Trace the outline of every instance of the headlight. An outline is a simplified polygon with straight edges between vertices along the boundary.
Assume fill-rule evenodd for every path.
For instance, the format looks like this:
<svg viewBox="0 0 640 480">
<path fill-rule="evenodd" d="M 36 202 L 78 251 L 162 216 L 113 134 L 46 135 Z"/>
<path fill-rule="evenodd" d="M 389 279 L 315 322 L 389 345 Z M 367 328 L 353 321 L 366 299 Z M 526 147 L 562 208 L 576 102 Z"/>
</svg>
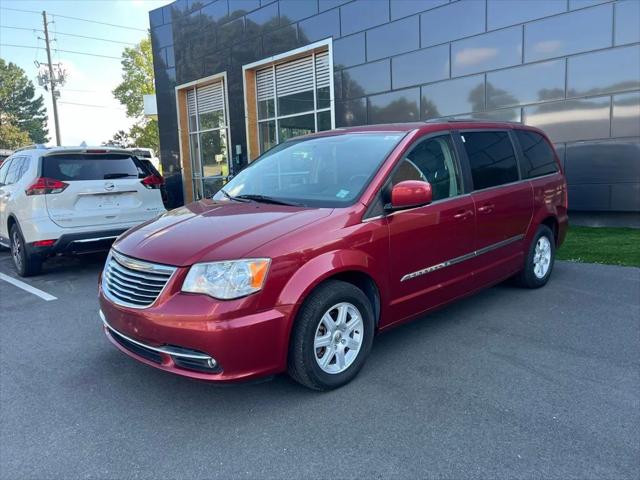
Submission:
<svg viewBox="0 0 640 480">
<path fill-rule="evenodd" d="M 193 264 L 182 286 L 182 292 L 199 293 L 206 294 L 212 297 L 220 299 L 233 299 L 248 295 L 260 290 L 264 284 L 271 259 L 261 258 L 263 259 L 251 259 Z"/>
</svg>

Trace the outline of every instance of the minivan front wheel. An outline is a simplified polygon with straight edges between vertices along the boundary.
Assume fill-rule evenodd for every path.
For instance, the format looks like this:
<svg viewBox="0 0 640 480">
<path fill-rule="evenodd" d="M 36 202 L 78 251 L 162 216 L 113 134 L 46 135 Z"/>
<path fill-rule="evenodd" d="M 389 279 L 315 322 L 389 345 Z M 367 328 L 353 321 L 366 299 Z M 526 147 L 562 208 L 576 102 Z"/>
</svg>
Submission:
<svg viewBox="0 0 640 480">
<path fill-rule="evenodd" d="M 524 268 L 517 277 L 518 283 L 522 286 L 529 288 L 538 288 L 544 286 L 549 279 L 552 271 L 555 259 L 555 241 L 553 232 L 547 225 L 540 225 L 530 245 Z"/>
<path fill-rule="evenodd" d="M 375 324 L 371 305 L 365 294 L 352 284 L 342 281 L 330 280 L 313 291 L 302 306 L 296 320 L 292 334 L 289 352 L 288 367 L 290 376 L 303 385 L 316 390 L 329 390 L 342 386 L 354 378 L 364 363 L 372 346 Z"/>
<path fill-rule="evenodd" d="M 40 257 L 28 253 L 24 239 L 17 224 L 15 224 L 11 227 L 10 236 L 10 244 L 11 254 L 15 268 L 20 276 L 25 277 L 35 275 L 41 271 L 42 261 Z"/>
</svg>

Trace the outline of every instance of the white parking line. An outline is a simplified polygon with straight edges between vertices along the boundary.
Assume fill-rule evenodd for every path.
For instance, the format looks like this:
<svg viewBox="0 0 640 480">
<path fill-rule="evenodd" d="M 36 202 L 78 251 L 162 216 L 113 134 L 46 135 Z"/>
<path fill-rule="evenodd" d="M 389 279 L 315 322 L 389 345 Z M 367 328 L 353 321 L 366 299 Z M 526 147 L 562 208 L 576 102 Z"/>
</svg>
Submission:
<svg viewBox="0 0 640 480">
<path fill-rule="evenodd" d="M 0 272 L 0 280 L 3 280 L 11 284 L 28 292 L 41 298 L 46 301 L 50 301 L 57 300 L 57 297 L 54 296 L 14 278 Z"/>
</svg>

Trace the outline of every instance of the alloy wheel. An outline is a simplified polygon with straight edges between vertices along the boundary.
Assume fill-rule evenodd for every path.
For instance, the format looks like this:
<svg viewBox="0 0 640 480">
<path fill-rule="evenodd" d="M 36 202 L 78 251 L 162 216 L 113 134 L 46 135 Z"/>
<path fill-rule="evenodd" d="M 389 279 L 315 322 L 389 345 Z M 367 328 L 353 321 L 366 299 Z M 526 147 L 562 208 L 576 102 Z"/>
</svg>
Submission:
<svg viewBox="0 0 640 480">
<path fill-rule="evenodd" d="M 543 235 L 538 240 L 536 244 L 533 260 L 534 268 L 534 273 L 537 278 L 540 279 L 544 278 L 549 270 L 551 262 L 551 244 L 548 238 Z"/>
<path fill-rule="evenodd" d="M 22 267 L 22 249 L 23 251 L 22 241 L 19 234 L 17 230 L 14 230 L 12 238 L 11 247 L 11 251 L 14 262 L 17 269 L 20 270 Z"/>
<path fill-rule="evenodd" d="M 362 346 L 364 338 L 364 325 L 360 311 L 352 303 L 341 302 L 328 309 L 321 318 L 316 330 L 314 341 L 314 356 L 319 367 L 325 372 L 331 374 L 338 374 L 347 370 L 355 361 Z"/>
</svg>

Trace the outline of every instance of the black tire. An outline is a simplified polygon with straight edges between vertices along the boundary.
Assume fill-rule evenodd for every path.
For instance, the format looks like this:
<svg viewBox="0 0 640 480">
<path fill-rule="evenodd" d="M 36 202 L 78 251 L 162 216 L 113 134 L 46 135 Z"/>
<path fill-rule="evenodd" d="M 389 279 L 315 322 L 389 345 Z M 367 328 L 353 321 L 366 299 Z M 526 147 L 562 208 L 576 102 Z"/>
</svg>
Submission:
<svg viewBox="0 0 640 480">
<path fill-rule="evenodd" d="M 334 389 L 346 384 L 354 378 L 362 367 L 372 347 L 375 325 L 373 310 L 368 298 L 360 289 L 349 283 L 336 280 L 329 280 L 314 290 L 305 301 L 298 314 L 294 324 L 289 347 L 288 364 L 289 375 L 300 384 L 311 389 L 322 391 Z M 362 319 L 362 337 L 360 347 L 350 365 L 346 366 L 346 370 L 338 373 L 328 373 L 322 369 L 316 359 L 317 351 L 314 345 L 316 334 L 324 314 L 337 305 L 342 303 L 348 303 L 357 309 Z"/>
<path fill-rule="evenodd" d="M 539 288 L 546 285 L 551 275 L 554 266 L 556 249 L 555 238 L 552 230 L 547 225 L 540 225 L 534 236 L 530 245 L 525 261 L 525 265 L 522 271 L 516 277 L 516 281 L 519 286 L 526 288 Z M 542 277 L 535 270 L 536 264 L 534 261 L 537 255 L 536 250 L 539 240 L 544 237 L 548 241 L 550 257 L 548 264 L 548 268 Z"/>
<path fill-rule="evenodd" d="M 11 227 L 10 234 L 10 242 L 12 259 L 17 272 L 22 277 L 26 277 L 36 275 L 41 272 L 42 262 L 41 257 L 28 253 L 24 239 L 17 224 L 15 224 Z"/>
</svg>

